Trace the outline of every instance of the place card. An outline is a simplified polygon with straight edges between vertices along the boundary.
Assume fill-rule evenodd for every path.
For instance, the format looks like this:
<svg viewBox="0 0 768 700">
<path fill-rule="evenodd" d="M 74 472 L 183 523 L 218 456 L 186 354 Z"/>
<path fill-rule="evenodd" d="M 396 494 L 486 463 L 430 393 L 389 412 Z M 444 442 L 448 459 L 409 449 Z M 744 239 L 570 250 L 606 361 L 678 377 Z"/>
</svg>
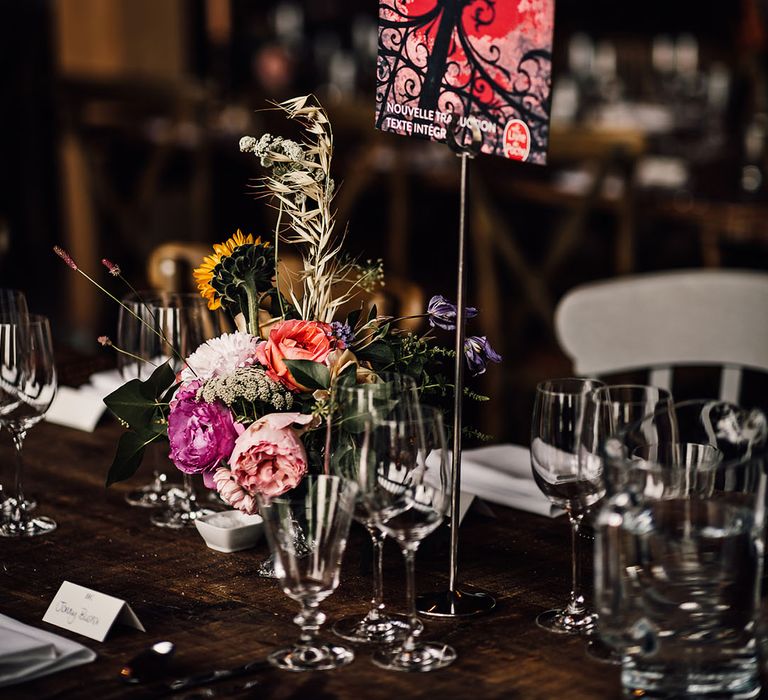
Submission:
<svg viewBox="0 0 768 700">
<path fill-rule="evenodd" d="M 117 622 L 145 632 L 145 629 L 131 608 L 125 601 L 64 580 L 44 616 L 43 621 L 74 632 L 101 642 L 105 639 L 112 626 Z"/>
</svg>

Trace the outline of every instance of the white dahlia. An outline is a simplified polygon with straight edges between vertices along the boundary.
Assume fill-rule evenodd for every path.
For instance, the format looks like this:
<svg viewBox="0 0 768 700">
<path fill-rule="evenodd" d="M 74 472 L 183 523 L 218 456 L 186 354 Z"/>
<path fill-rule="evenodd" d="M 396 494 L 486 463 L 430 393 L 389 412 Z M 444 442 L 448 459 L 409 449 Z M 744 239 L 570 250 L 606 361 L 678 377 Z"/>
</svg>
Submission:
<svg viewBox="0 0 768 700">
<path fill-rule="evenodd" d="M 187 359 L 181 374 L 181 380 L 185 382 L 197 379 L 204 381 L 216 377 L 230 374 L 237 369 L 247 367 L 255 363 L 255 351 L 260 339 L 247 333 L 241 332 L 228 333 L 207 341 L 198 347 Z"/>
</svg>

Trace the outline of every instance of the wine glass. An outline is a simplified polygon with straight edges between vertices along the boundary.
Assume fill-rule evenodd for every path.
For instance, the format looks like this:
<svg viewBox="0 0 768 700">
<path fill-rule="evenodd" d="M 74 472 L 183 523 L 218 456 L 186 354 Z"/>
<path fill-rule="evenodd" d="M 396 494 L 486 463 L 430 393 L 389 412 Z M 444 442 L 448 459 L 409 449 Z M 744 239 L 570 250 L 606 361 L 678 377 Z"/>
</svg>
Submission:
<svg viewBox="0 0 768 700">
<path fill-rule="evenodd" d="M 571 526 L 572 546 L 572 586 L 569 600 L 565 608 L 549 610 L 536 617 L 536 624 L 549 631 L 568 634 L 581 634 L 594 625 L 594 615 L 587 609 L 582 591 L 579 529 L 585 510 L 590 506 L 589 499 L 579 485 L 579 453 L 581 424 L 585 402 L 589 392 L 604 385 L 595 379 L 566 378 L 546 381 L 537 385 L 531 432 L 531 460 L 533 475 L 537 485 L 553 504 L 565 509 Z"/>
<path fill-rule="evenodd" d="M 125 297 L 119 310 L 117 334 L 117 347 L 124 351 L 117 353 L 118 369 L 124 381 L 135 379 L 146 380 L 155 368 L 150 362 L 151 358 L 143 356 L 142 335 L 145 323 L 153 324 L 149 304 L 157 300 L 156 292 L 140 292 Z M 168 490 L 172 487 L 167 482 L 167 476 L 159 465 L 161 458 L 158 452 L 158 445 L 149 445 L 147 455 L 153 464 L 153 479 L 150 483 L 128 492 L 125 496 L 126 502 L 133 506 L 144 507 L 160 507 L 166 502 Z"/>
<path fill-rule="evenodd" d="M 423 627 L 417 616 L 415 596 L 415 554 L 422 540 L 439 526 L 449 508 L 451 492 L 450 461 L 441 414 L 431 407 L 421 406 L 417 416 L 403 417 L 390 417 L 374 414 L 366 424 L 358 476 L 367 510 L 374 515 L 377 527 L 397 542 L 404 556 L 406 569 L 409 633 L 402 645 L 380 648 L 373 655 L 374 664 L 389 670 L 427 672 L 445 667 L 456 659 L 456 651 L 448 645 L 418 640 Z"/>
<path fill-rule="evenodd" d="M 370 420 L 373 412 L 378 411 L 388 417 L 404 417 L 416 415 L 419 409 L 417 386 L 412 378 L 394 373 L 380 373 L 378 383 L 344 385 L 336 387 L 334 398 L 336 419 L 335 443 L 330 456 L 330 470 L 335 474 L 356 479 L 366 419 Z M 385 534 L 376 524 L 375 516 L 366 506 L 366 500 L 360 494 L 353 518 L 365 527 L 371 538 L 373 549 L 373 594 L 369 611 L 365 616 L 354 615 L 343 617 L 334 624 L 333 631 L 342 638 L 353 642 L 390 644 L 404 639 L 409 633 L 409 622 L 407 616 L 385 612 L 382 569 Z M 417 620 L 418 627 L 423 627 L 421 621 Z"/>
<path fill-rule="evenodd" d="M 579 486 L 582 492 L 583 506 L 589 509 L 589 515 L 597 513 L 603 502 L 606 492 L 605 464 L 600 453 L 605 440 L 647 415 L 671 406 L 672 400 L 670 392 L 662 388 L 648 385 L 621 384 L 598 387 L 588 394 L 585 401 L 579 448 Z M 586 653 L 597 660 L 617 664 L 621 664 L 621 654 L 602 639 L 599 633 L 599 621 L 596 613 L 592 613 L 596 623 L 589 633 Z"/>
<path fill-rule="evenodd" d="M 176 374 L 185 366 L 184 360 L 206 341 L 221 334 L 219 314 L 210 311 L 204 299 L 197 294 L 175 293 L 163 293 L 145 300 L 149 322 L 141 325 L 140 338 L 140 357 L 147 359 L 149 372 L 164 362 L 168 362 Z M 183 486 L 168 489 L 166 508 L 153 514 L 150 519 L 155 526 L 177 529 L 194 526 L 194 520 L 214 511 L 199 506 L 191 475 L 183 473 Z"/>
<path fill-rule="evenodd" d="M 19 290 L 6 288 L 0 288 L 0 318 L 9 319 L 15 319 L 26 318 L 28 314 L 28 305 L 24 293 Z M 4 517 L 9 512 L 13 502 L 13 498 L 4 491 L 2 484 L 0 484 L 0 509 Z M 27 511 L 32 511 L 36 506 L 36 500 L 27 496 L 25 499 L 25 507 Z"/>
<path fill-rule="evenodd" d="M 292 671 L 328 670 L 350 663 L 354 658 L 354 652 L 341 644 L 318 642 L 317 634 L 326 617 L 318 608 L 320 603 L 338 587 L 341 562 L 346 545 L 358 488 L 357 483 L 335 476 L 306 476 L 300 485 L 284 496 L 270 499 L 259 496 L 260 512 L 264 522 L 267 539 L 274 557 L 276 576 L 285 594 L 301 604 L 301 611 L 293 620 L 301 629 L 300 639 L 295 645 L 275 652 L 268 657 L 269 662 L 280 669 Z"/>
<path fill-rule="evenodd" d="M 8 518 L 0 527 L 0 537 L 25 537 L 41 535 L 56 530 L 56 521 L 44 516 L 30 517 L 24 497 L 22 483 L 23 471 L 22 448 L 27 432 L 44 417 L 56 394 L 57 382 L 50 327 L 47 317 L 35 315 L 28 315 L 24 317 L 0 317 L 0 425 L 10 432 L 16 453 L 15 488 Z"/>
</svg>

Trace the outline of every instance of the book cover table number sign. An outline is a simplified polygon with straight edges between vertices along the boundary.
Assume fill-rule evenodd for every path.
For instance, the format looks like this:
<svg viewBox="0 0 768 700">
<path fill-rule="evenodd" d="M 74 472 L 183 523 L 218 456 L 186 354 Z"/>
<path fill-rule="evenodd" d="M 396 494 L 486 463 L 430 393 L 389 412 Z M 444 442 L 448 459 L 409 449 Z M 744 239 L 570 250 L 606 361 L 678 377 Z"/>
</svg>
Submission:
<svg viewBox="0 0 768 700">
<path fill-rule="evenodd" d="M 548 146 L 554 0 L 513 0 L 501 3 L 490 0 L 380 0 L 376 98 L 376 127 L 384 131 L 447 143 L 461 159 L 458 249 L 455 389 L 452 472 L 454 502 L 460 496 L 461 445 L 466 274 L 465 264 L 467 161 L 480 153 L 544 165 Z M 425 614 L 448 617 L 465 616 L 488 612 L 495 607 L 495 600 L 488 593 L 463 591 L 458 587 L 458 519 L 452 519 L 449 590 L 419 597 L 419 610 Z M 451 512 L 460 512 L 456 501 Z"/>
</svg>

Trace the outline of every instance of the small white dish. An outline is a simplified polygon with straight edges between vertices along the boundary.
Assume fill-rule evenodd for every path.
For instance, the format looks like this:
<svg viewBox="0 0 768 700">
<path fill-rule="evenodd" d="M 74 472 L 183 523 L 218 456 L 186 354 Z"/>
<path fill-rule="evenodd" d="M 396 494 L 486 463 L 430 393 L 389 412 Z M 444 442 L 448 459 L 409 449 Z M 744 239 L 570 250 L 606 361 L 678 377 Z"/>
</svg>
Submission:
<svg viewBox="0 0 768 700">
<path fill-rule="evenodd" d="M 249 515 L 236 510 L 229 510 L 212 513 L 195 520 L 195 526 L 209 548 L 222 552 L 235 552 L 253 547 L 263 535 L 263 520 L 259 514 Z"/>
</svg>

